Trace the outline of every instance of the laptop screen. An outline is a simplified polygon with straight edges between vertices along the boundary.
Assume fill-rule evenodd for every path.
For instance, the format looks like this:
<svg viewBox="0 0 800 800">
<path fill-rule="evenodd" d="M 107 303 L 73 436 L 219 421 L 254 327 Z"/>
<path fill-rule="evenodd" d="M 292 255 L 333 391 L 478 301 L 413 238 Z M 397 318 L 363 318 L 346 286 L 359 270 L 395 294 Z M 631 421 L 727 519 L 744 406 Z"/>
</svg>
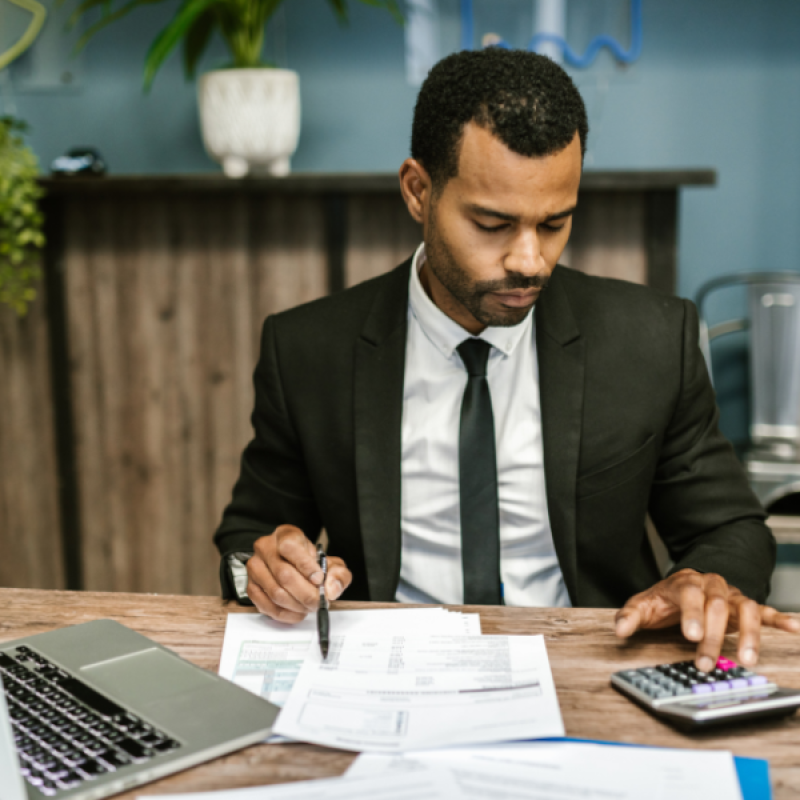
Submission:
<svg viewBox="0 0 800 800">
<path fill-rule="evenodd" d="M 0 676 L 0 775 L 2 779 L 0 783 L 0 800 L 26 800 L 27 794 L 20 772 L 19 762 L 17 757 L 10 719 L 8 713 L 2 681 Z"/>
</svg>

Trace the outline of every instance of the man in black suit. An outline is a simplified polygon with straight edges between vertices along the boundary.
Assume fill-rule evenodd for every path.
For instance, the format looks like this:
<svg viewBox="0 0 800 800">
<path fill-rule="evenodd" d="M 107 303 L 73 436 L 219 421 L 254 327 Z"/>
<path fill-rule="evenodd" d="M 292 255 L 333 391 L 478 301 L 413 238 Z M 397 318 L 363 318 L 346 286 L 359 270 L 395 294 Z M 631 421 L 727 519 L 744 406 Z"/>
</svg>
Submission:
<svg viewBox="0 0 800 800">
<path fill-rule="evenodd" d="M 727 630 L 740 629 L 739 658 L 747 666 L 757 662 L 761 624 L 797 632 L 798 623 L 764 605 L 775 556 L 774 540 L 730 446 L 718 431 L 715 399 L 699 349 L 697 313 L 690 303 L 623 282 L 592 278 L 556 265 L 570 235 L 588 129 L 584 104 L 566 72 L 543 56 L 493 49 L 452 55 L 434 67 L 420 92 L 414 116 L 411 157 L 400 168 L 400 187 L 410 213 L 423 227 L 423 244 L 412 259 L 389 274 L 266 320 L 255 380 L 254 438 L 244 452 L 240 477 L 215 539 L 222 556 L 223 593 L 233 596 L 232 564 L 247 557 L 247 595 L 262 613 L 286 622 L 298 621 L 316 607 L 321 576 L 313 544 L 324 526 L 329 538 L 328 596 L 355 599 L 622 607 L 616 618 L 616 635 L 677 624 L 697 647 L 698 668 L 711 668 Z M 662 581 L 644 530 L 648 511 L 676 564 Z"/>
</svg>

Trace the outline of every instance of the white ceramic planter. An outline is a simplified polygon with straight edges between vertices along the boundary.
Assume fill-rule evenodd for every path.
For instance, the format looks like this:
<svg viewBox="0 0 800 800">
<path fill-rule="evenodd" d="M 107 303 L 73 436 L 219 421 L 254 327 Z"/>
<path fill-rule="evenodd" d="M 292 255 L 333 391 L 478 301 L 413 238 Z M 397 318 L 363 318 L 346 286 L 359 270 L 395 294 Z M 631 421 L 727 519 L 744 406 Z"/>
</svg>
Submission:
<svg viewBox="0 0 800 800">
<path fill-rule="evenodd" d="M 203 141 L 209 156 L 221 164 L 226 175 L 232 178 L 241 178 L 251 172 L 264 172 L 277 176 L 286 176 L 290 170 L 290 159 L 297 147 L 300 128 L 299 76 L 295 71 L 281 69 L 257 68 L 216 70 L 202 75 L 198 83 L 198 99 Z"/>
</svg>

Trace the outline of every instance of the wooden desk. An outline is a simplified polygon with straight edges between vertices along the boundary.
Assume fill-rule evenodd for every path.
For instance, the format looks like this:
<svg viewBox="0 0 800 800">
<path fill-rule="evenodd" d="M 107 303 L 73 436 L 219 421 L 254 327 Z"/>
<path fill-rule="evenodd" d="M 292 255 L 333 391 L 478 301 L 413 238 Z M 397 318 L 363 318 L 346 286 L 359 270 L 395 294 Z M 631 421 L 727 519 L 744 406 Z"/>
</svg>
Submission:
<svg viewBox="0 0 800 800">
<path fill-rule="evenodd" d="M 739 755 L 769 759 L 776 800 L 800 796 L 800 716 L 779 722 L 749 726 L 736 731 L 686 736 L 660 723 L 610 688 L 609 674 L 619 669 L 690 658 L 693 649 L 674 632 L 646 633 L 627 645 L 617 641 L 612 632 L 613 611 L 589 609 L 538 609 L 463 607 L 466 611 L 481 611 L 483 633 L 540 634 L 545 636 L 567 735 L 675 747 L 728 749 Z M 218 666 L 227 611 L 251 613 L 212 597 L 57 592 L 0 589 L 0 642 L 101 617 L 112 618 L 169 647 L 196 664 L 215 672 Z M 120 796 L 129 800 L 138 795 L 233 788 L 341 775 L 354 758 L 354 754 L 304 744 L 255 746 Z M 765 631 L 760 669 L 778 683 L 800 688 L 800 637 Z M 363 603 L 336 603 L 335 608 L 364 608 Z M 734 656 L 733 640 L 724 652 Z"/>
</svg>

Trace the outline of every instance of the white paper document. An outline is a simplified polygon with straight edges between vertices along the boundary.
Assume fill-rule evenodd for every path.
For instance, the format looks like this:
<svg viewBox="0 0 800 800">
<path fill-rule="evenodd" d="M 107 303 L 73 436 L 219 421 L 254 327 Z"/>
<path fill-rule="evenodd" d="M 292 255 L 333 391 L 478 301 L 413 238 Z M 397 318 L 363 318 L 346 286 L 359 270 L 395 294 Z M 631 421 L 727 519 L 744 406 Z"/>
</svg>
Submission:
<svg viewBox="0 0 800 800">
<path fill-rule="evenodd" d="M 199 793 L 148 796 L 141 800 L 462 800 L 464 796 L 450 771 L 438 768 L 428 768 L 420 764 L 421 769 L 391 775 L 391 779 L 387 780 L 385 775 L 370 775 L 362 777 L 345 777 L 298 782 L 287 784 Z"/>
<path fill-rule="evenodd" d="M 355 760 L 347 776 L 398 774 L 434 766 L 449 768 L 467 798 L 515 800 L 670 800 L 676 798 L 683 800 L 741 800 L 741 792 L 732 755 L 728 752 L 618 746 L 572 742 L 521 742 L 506 744 L 446 749 L 395 756 L 364 754 Z"/>
<path fill-rule="evenodd" d="M 395 631 L 390 634 L 332 636 L 329 658 L 323 662 L 318 652 L 310 650 L 275 726 L 275 732 L 292 738 L 343 749 L 391 753 L 434 747 L 564 735 L 563 724 L 542 636 L 488 636 L 408 635 Z"/>
<path fill-rule="evenodd" d="M 219 671 L 221 676 L 279 706 L 284 704 L 307 653 L 317 641 L 316 618 L 313 614 L 298 624 L 288 625 L 273 621 L 259 614 L 232 613 L 228 615 Z M 358 611 L 330 611 L 331 636 L 339 637 L 352 633 L 371 633 L 384 631 L 481 635 L 479 614 L 466 614 L 439 608 L 421 608 L 417 609 L 381 609 Z"/>
</svg>

